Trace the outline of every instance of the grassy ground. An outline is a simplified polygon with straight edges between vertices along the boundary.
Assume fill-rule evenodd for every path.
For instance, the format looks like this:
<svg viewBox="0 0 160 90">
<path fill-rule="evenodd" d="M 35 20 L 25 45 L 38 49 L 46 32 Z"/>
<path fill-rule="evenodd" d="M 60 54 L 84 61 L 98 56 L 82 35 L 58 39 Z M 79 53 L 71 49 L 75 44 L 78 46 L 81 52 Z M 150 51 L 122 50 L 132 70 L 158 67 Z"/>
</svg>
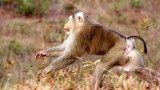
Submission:
<svg viewBox="0 0 160 90">
<path fill-rule="evenodd" d="M 42 81 L 38 81 L 37 73 L 39 72 L 50 63 L 52 58 L 48 58 L 37 60 L 35 60 L 35 55 L 37 51 L 45 49 L 57 44 L 61 43 L 64 39 L 65 34 L 63 30 L 63 26 L 67 20 L 68 16 L 72 14 L 73 12 L 82 11 L 86 13 L 91 17 L 101 23 L 106 27 L 114 29 L 127 35 L 140 35 L 146 40 L 148 48 L 148 54 L 144 56 L 145 63 L 147 68 L 153 69 L 159 72 L 160 70 L 159 66 L 160 64 L 160 38 L 159 40 L 160 32 L 160 11 L 159 0 L 136 0 L 141 2 L 136 3 L 135 0 L 118 0 L 120 1 L 112 0 L 102 0 L 101 2 L 97 0 L 93 1 L 91 0 L 87 0 L 77 1 L 71 0 L 72 2 L 65 1 L 59 0 L 59 2 L 53 2 L 50 8 L 50 13 L 41 18 L 33 17 L 28 17 L 22 16 L 16 13 L 6 9 L 0 6 L 0 85 L 0 89 L 11 90 L 67 90 L 90 90 L 89 84 L 95 65 L 94 60 L 97 60 L 94 58 L 84 58 L 74 65 L 65 69 L 59 71 L 51 75 L 44 77 Z M 110 71 L 106 78 L 104 82 L 104 86 L 102 90 L 110 89 L 113 90 L 147 90 L 145 89 L 148 85 L 135 76 L 131 76 L 129 80 L 125 80 L 123 75 L 116 75 L 114 72 Z M 143 49 L 141 43 L 137 41 L 137 46 L 141 52 Z M 159 89 L 153 85 L 151 85 L 152 90 Z M 74 8 L 67 8 L 72 6 Z"/>
</svg>

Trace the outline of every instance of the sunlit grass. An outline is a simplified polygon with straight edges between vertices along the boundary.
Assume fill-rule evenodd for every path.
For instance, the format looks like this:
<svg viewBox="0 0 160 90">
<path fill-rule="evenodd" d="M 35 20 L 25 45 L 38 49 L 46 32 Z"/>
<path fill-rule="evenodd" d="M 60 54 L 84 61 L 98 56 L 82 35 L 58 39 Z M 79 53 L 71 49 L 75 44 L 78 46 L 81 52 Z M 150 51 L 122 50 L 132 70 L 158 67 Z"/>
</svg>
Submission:
<svg viewBox="0 0 160 90">
<path fill-rule="evenodd" d="M 51 73 L 45 76 L 39 78 L 37 75 L 32 72 L 28 72 L 32 77 L 32 79 L 28 79 L 26 78 L 22 79 L 19 83 L 11 85 L 9 82 L 11 77 L 12 77 L 12 74 L 8 74 L 7 81 L 5 81 L 5 85 L 3 89 L 12 90 L 22 89 L 27 90 L 33 89 L 40 90 L 50 90 L 54 89 L 63 90 L 73 90 L 77 89 L 84 90 L 89 90 L 91 89 L 90 84 L 91 79 L 93 79 L 93 77 L 91 73 L 89 72 L 93 72 L 93 70 L 95 66 L 99 61 L 99 60 L 94 62 L 88 61 L 83 63 L 83 67 L 79 68 L 72 67 L 62 70 L 60 70 L 54 73 L 55 74 Z M 126 80 L 125 78 L 125 74 L 123 73 L 119 74 L 119 75 L 115 72 L 111 70 L 109 70 L 107 75 L 105 75 L 103 87 L 100 89 L 103 90 L 113 89 L 116 90 L 144 90 L 148 88 L 148 87 L 152 90 L 159 90 L 158 87 L 157 87 L 153 84 L 148 85 L 147 82 L 141 80 L 131 72 L 129 79 Z"/>
<path fill-rule="evenodd" d="M 54 2 L 53 8 L 54 14 L 40 19 L 36 18 L 27 18 L 21 17 L 8 19 L 1 23 L 0 24 L 0 89 L 5 90 L 91 90 L 90 81 L 93 77 L 92 75 L 94 71 L 95 67 L 98 62 L 93 60 L 89 61 L 85 59 L 83 63 L 74 68 L 73 66 L 67 68 L 48 75 L 42 78 L 37 77 L 38 72 L 44 69 L 54 58 L 47 58 L 43 59 L 35 60 L 35 54 L 40 50 L 42 50 L 62 42 L 65 38 L 64 35 L 63 26 L 67 20 L 69 10 L 65 11 L 65 6 L 61 3 L 65 1 L 58 1 L 57 6 Z M 147 67 L 155 70 L 160 71 L 159 67 L 160 63 L 159 58 L 160 53 L 159 26 L 158 27 L 159 21 L 158 15 L 149 11 L 151 9 L 148 7 L 155 7 L 153 6 L 145 6 L 148 5 L 145 1 L 141 2 L 141 0 L 133 0 L 125 1 L 121 0 L 117 2 L 116 0 L 102 1 L 104 2 L 98 1 L 95 5 L 95 1 L 89 0 L 84 1 L 79 1 L 69 4 L 76 6 L 70 10 L 75 10 L 75 12 L 80 10 L 85 12 L 94 19 L 101 23 L 108 28 L 112 28 L 124 34 L 128 35 L 140 35 L 146 40 L 148 49 L 148 54 L 144 56 L 144 61 Z M 113 71 L 107 71 L 109 72 L 105 77 L 104 84 L 101 89 L 104 90 L 112 89 L 113 90 L 146 90 L 147 86 L 146 82 L 142 81 L 136 75 L 131 75 L 129 79 L 125 81 L 125 73 L 118 74 Z M 138 49 L 141 51 L 143 50 L 141 43 L 138 41 L 136 41 Z M 151 90 L 160 90 L 154 85 L 150 85 Z M 135 16 L 137 18 L 132 18 Z M 39 81 L 36 79 L 40 79 Z"/>
</svg>

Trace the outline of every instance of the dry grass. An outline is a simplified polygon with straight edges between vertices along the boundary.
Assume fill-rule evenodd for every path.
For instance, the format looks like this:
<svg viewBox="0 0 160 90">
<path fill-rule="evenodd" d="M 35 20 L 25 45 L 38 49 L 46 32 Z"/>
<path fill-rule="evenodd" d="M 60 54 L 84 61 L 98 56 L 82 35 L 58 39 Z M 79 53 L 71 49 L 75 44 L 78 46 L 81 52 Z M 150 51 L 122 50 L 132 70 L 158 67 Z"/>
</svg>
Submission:
<svg viewBox="0 0 160 90">
<path fill-rule="evenodd" d="M 72 69 L 71 71 L 65 70 L 60 70 L 60 71 L 53 74 L 51 74 L 47 76 L 39 78 L 41 80 L 34 79 L 37 77 L 35 76 L 34 76 L 35 78 L 33 79 L 23 79 L 17 84 L 11 86 L 7 86 L 9 80 L 11 76 L 12 75 L 9 75 L 8 80 L 4 88 L 6 90 L 26 90 L 92 90 L 90 86 L 89 85 L 89 81 L 91 80 L 92 76 L 87 70 L 86 68 L 81 68 L 80 70 L 76 69 Z M 133 75 L 129 77 L 130 78 L 126 80 L 125 78 L 125 74 L 117 75 L 116 74 L 116 73 L 112 71 L 108 71 L 108 75 L 104 76 L 105 78 L 103 86 L 100 90 L 160 90 L 159 87 L 155 86 L 154 84 L 150 84 L 144 81 L 142 81 L 137 77 Z"/>
<path fill-rule="evenodd" d="M 92 78 L 92 74 L 94 69 L 94 57 L 88 59 L 93 62 L 89 62 L 82 64 L 78 64 L 82 68 L 77 67 L 71 69 L 69 68 L 58 71 L 51 75 L 45 77 L 46 81 L 37 81 L 37 73 L 49 64 L 52 60 L 52 58 L 48 58 L 37 60 L 35 60 L 35 53 L 40 50 L 47 48 L 62 42 L 64 38 L 63 26 L 66 21 L 68 16 L 74 12 L 79 11 L 83 11 L 96 20 L 97 20 L 105 26 L 119 31 L 127 35 L 133 35 L 138 34 L 142 36 L 147 42 L 148 50 L 148 54 L 144 58 L 146 66 L 159 72 L 160 70 L 159 66 L 160 64 L 160 42 L 159 38 L 160 34 L 160 15 L 159 11 L 160 9 L 159 4 L 160 4 L 159 0 L 150 1 L 146 0 L 142 0 L 142 5 L 140 8 L 132 7 L 130 6 L 130 2 L 121 0 L 118 2 L 114 0 L 102 0 L 102 2 L 95 0 L 96 1 L 86 0 L 69 2 L 60 0 L 58 3 L 55 2 L 54 1 L 49 14 L 42 18 L 37 18 L 33 17 L 31 18 L 18 15 L 14 12 L 0 8 L 0 89 L 11 90 L 74 90 L 90 90 L 89 83 L 90 79 Z M 147 85 L 146 82 L 142 81 L 134 75 L 129 78 L 131 79 L 125 80 L 125 75 L 117 75 L 113 72 L 111 72 L 106 76 L 106 80 L 104 80 L 104 87 L 102 87 L 102 90 L 146 90 Z M 143 49 L 141 43 L 137 42 L 137 46 L 141 52 Z M 155 85 L 150 85 L 151 90 L 159 90 Z M 65 3 L 68 5 L 73 5 L 73 8 L 65 8 L 68 7 Z M 89 60 L 85 58 L 86 59 L 80 60 L 80 62 Z"/>
</svg>

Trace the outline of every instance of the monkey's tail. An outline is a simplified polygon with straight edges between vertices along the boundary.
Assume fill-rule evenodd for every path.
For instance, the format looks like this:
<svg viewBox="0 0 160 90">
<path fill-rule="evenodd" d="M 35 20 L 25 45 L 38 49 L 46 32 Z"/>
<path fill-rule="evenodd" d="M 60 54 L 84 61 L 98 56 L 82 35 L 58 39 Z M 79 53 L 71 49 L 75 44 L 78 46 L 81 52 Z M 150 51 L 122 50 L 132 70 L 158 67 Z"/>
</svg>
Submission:
<svg viewBox="0 0 160 90">
<path fill-rule="evenodd" d="M 147 54 L 147 48 L 146 43 L 144 39 L 142 37 L 138 36 L 134 35 L 136 36 L 131 36 L 127 37 L 127 39 L 134 38 L 136 38 L 142 41 L 143 43 L 144 49 L 144 53 Z"/>
<path fill-rule="evenodd" d="M 121 37 L 126 39 L 127 36 L 116 31 L 111 29 L 108 29 L 109 31 L 117 34 Z"/>
<path fill-rule="evenodd" d="M 126 36 L 114 30 L 110 29 L 109 30 L 109 31 L 117 34 L 121 37 L 127 39 L 133 38 L 137 38 L 141 40 L 143 42 L 144 48 L 144 53 L 147 54 L 147 48 L 146 43 L 142 37 L 134 35 L 132 36 Z"/>
</svg>

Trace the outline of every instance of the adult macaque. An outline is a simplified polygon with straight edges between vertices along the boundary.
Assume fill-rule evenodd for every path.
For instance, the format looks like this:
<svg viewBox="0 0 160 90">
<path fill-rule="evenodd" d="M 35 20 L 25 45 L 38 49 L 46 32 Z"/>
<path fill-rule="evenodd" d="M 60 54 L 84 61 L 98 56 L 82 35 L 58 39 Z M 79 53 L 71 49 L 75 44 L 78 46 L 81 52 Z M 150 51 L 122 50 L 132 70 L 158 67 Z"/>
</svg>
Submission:
<svg viewBox="0 0 160 90">
<path fill-rule="evenodd" d="M 127 36 L 121 36 L 117 33 L 112 30 L 107 29 L 103 26 L 92 19 L 90 18 L 82 12 L 79 12 L 70 16 L 68 22 L 65 24 L 64 29 L 69 36 L 68 37 L 61 45 L 51 48 L 47 50 L 41 51 L 36 54 L 36 58 L 41 57 L 47 56 L 48 54 L 48 52 L 58 50 L 63 50 L 63 51 L 62 55 L 61 55 L 52 62 L 49 66 L 45 68 L 43 73 L 45 74 L 51 71 L 60 70 L 58 69 L 64 68 L 69 65 L 73 63 L 77 60 L 77 57 L 80 57 L 85 54 L 90 54 L 103 55 L 101 60 L 99 64 L 96 67 L 94 74 L 93 74 L 95 78 L 92 81 L 92 86 L 95 90 L 96 89 L 102 84 L 102 77 L 103 75 L 106 71 L 107 70 L 115 66 L 116 65 L 124 65 L 124 62 L 125 64 L 127 60 L 125 54 L 126 46 L 126 42 L 124 38 Z M 145 48 L 145 51 L 147 51 L 147 48 Z M 137 36 L 132 36 L 135 37 L 139 37 Z M 144 45 L 145 47 L 147 46 L 145 45 Z"/>
</svg>

